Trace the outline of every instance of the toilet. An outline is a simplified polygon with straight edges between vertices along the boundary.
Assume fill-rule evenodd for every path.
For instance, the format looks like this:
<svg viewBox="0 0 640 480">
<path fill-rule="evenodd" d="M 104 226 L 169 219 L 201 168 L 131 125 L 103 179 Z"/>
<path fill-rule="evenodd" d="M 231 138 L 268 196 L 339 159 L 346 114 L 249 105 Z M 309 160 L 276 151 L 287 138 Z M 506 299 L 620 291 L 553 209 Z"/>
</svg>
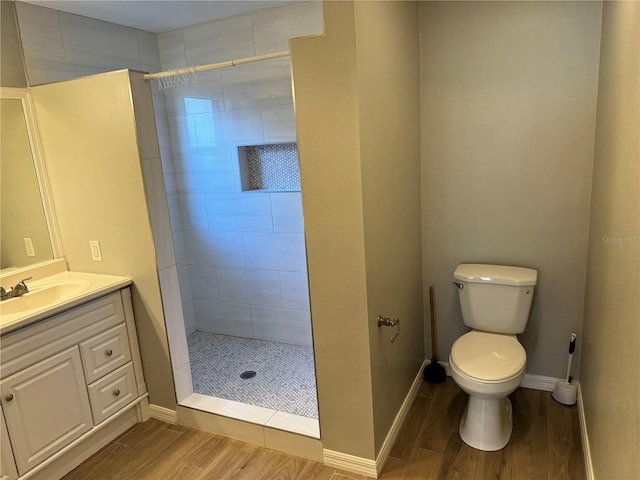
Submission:
<svg viewBox="0 0 640 480">
<path fill-rule="evenodd" d="M 475 449 L 486 451 L 495 451 L 504 448 L 509 441 L 513 428 L 512 406 L 507 396 L 518 388 L 525 374 L 526 352 L 515 336 L 524 331 L 527 324 L 537 278 L 537 271 L 533 269 L 509 266 L 478 264 L 461 264 L 455 269 L 453 283 L 457 286 L 464 324 L 473 329 L 459 338 L 453 344 L 449 358 L 450 373 L 453 379 L 470 397 L 460 423 L 459 434 L 463 441 Z"/>
</svg>

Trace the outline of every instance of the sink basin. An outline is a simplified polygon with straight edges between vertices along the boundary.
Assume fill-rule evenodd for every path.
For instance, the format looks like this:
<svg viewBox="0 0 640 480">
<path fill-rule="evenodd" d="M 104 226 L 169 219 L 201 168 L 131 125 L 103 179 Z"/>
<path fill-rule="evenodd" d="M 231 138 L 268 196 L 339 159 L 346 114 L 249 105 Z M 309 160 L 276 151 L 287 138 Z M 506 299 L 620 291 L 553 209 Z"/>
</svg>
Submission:
<svg viewBox="0 0 640 480">
<path fill-rule="evenodd" d="M 32 310 L 45 308 L 50 305 L 54 305 L 63 301 L 76 295 L 88 286 L 89 282 L 85 280 L 78 279 L 45 284 L 39 284 L 31 288 L 30 292 L 19 297 L 0 302 L 0 313 L 3 315 L 9 315 L 26 312 Z"/>
</svg>

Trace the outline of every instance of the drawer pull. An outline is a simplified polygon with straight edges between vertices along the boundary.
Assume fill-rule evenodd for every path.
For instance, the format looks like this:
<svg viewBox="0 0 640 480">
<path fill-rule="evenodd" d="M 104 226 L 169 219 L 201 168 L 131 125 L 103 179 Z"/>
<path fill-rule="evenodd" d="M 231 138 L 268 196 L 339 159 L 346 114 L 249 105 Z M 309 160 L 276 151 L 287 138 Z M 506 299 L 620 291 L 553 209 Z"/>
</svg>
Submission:
<svg viewBox="0 0 640 480">
<path fill-rule="evenodd" d="M 10 393 L 11 394 L 8 394 L 5 398 L 6 401 L 9 402 L 13 400 L 14 399 L 14 395 Z"/>
<path fill-rule="evenodd" d="M 116 391 L 115 389 L 113 393 L 114 395 L 115 396 L 119 396 L 120 392 L 119 388 L 118 390 L 117 388 Z"/>
<path fill-rule="evenodd" d="M 113 355 L 113 351 L 111 349 L 107 349 L 105 353 L 107 356 L 111 356 Z"/>
</svg>

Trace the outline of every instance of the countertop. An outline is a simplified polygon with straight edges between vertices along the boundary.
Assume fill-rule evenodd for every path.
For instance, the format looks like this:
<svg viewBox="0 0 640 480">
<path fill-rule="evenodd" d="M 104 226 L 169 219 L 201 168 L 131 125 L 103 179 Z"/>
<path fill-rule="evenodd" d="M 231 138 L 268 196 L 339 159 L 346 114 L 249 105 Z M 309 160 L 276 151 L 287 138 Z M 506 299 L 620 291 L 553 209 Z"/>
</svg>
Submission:
<svg viewBox="0 0 640 480">
<path fill-rule="evenodd" d="M 58 284 L 76 283 L 80 285 L 74 294 L 54 303 L 14 313 L 3 314 L 3 306 L 5 310 L 10 302 L 19 302 L 30 294 L 0 302 L 0 335 L 4 335 L 33 324 L 57 314 L 87 302 L 111 293 L 128 286 L 132 283 L 131 278 L 118 276 L 66 271 L 38 279 L 26 282 L 31 294 Z"/>
</svg>

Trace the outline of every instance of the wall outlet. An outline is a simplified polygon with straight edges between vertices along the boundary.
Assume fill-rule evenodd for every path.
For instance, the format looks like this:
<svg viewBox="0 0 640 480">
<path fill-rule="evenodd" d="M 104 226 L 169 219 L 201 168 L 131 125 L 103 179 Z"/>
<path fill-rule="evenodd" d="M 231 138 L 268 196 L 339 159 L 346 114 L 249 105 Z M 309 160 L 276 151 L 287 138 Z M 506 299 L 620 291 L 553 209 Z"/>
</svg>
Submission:
<svg viewBox="0 0 640 480">
<path fill-rule="evenodd" d="M 36 256 L 32 240 L 30 237 L 24 237 L 24 242 L 27 256 L 32 257 Z"/>
<path fill-rule="evenodd" d="M 89 242 L 90 244 L 92 260 L 95 261 L 100 262 L 103 260 L 102 257 L 101 249 L 99 241 L 94 240 Z"/>
</svg>

